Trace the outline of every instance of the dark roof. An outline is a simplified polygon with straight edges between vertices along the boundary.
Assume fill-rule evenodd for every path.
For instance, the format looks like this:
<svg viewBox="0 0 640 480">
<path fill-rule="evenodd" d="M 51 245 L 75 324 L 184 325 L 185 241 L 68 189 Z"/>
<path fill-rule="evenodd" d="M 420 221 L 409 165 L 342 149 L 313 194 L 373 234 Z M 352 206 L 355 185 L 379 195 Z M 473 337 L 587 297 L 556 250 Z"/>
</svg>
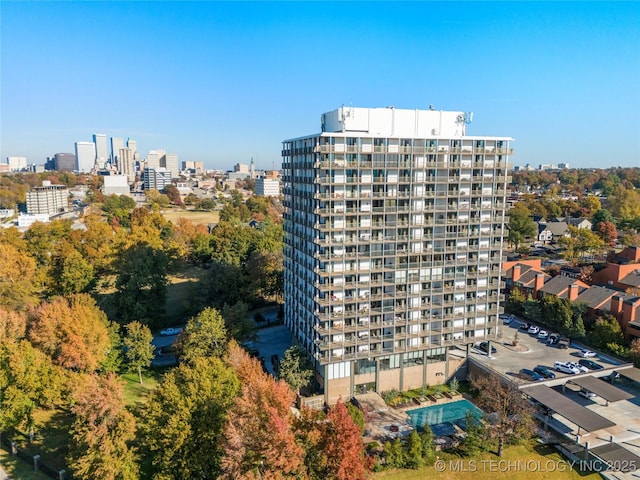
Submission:
<svg viewBox="0 0 640 480">
<path fill-rule="evenodd" d="M 547 224 L 547 228 L 551 231 L 554 236 L 561 236 L 566 234 L 568 227 L 566 223 L 564 222 L 551 222 Z"/>
<path fill-rule="evenodd" d="M 591 449 L 590 452 L 604 461 L 608 465 L 616 465 L 616 470 L 623 472 L 632 472 L 636 470 L 638 465 L 640 465 L 640 458 L 628 450 L 616 443 L 606 443 L 602 445 Z"/>
<path fill-rule="evenodd" d="M 598 378 L 590 376 L 584 376 L 586 377 L 570 378 L 568 381 L 594 393 L 604 399 L 610 402 L 615 402 L 632 398 L 634 398 L 634 396 Z"/>
<path fill-rule="evenodd" d="M 556 296 L 560 294 L 569 288 L 576 280 L 572 278 L 564 276 L 557 276 L 545 283 L 545 284 L 540 290 L 541 292 L 551 294 Z"/>
<path fill-rule="evenodd" d="M 598 286 L 592 286 L 579 294 L 576 301 L 586 304 L 588 307 L 593 309 L 610 310 L 611 306 L 611 298 L 620 292 L 609 288 Z"/>
<path fill-rule="evenodd" d="M 521 391 L 563 417 L 587 431 L 591 432 L 610 427 L 615 426 L 616 424 L 579 404 L 558 392 L 545 385 L 535 385 L 530 387 L 522 388 Z"/>
<path fill-rule="evenodd" d="M 520 284 L 524 287 L 529 287 L 531 288 L 535 286 L 535 282 L 537 275 L 544 275 L 545 280 L 551 277 L 547 274 L 531 269 L 520 276 L 514 283 L 516 284 Z"/>
<path fill-rule="evenodd" d="M 629 274 L 620 280 L 619 281 L 620 284 L 622 284 L 634 287 L 640 287 L 640 272 L 637 270 Z"/>
</svg>

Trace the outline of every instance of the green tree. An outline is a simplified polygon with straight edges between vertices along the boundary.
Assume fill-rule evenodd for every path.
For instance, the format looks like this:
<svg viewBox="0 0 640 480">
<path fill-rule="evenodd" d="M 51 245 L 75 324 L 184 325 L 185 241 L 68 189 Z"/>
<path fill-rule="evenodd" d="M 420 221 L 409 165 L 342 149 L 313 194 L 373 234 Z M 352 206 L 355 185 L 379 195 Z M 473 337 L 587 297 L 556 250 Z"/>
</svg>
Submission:
<svg viewBox="0 0 640 480">
<path fill-rule="evenodd" d="M 508 236 L 508 241 L 515 246 L 516 252 L 520 246 L 527 238 L 536 238 L 538 231 L 536 223 L 532 220 L 530 212 L 524 204 L 518 203 L 509 211 Z"/>
<path fill-rule="evenodd" d="M 94 270 L 91 264 L 76 250 L 67 242 L 64 241 L 59 253 L 55 258 L 52 265 L 52 290 L 54 294 L 61 295 L 68 295 L 87 291 L 93 283 L 94 279 Z"/>
<path fill-rule="evenodd" d="M 143 411 L 140 432 L 141 451 L 145 452 L 144 469 L 149 478 L 168 479 L 201 480 L 217 478 L 221 471 L 220 463 L 222 455 L 221 434 L 230 409 L 234 402 L 240 388 L 239 380 L 233 370 L 218 357 L 199 357 L 189 364 L 181 364 L 176 368 L 165 374 L 159 386 L 152 393 Z"/>
<path fill-rule="evenodd" d="M 419 469 L 424 465 L 423 444 L 418 432 L 414 428 L 410 433 L 406 441 L 406 454 L 405 467 L 413 469 Z"/>
<path fill-rule="evenodd" d="M 432 431 L 428 425 L 424 425 L 422 433 L 421 431 L 420 436 L 423 446 L 422 450 L 423 452 L 423 460 L 425 465 L 430 465 L 434 463 L 436 450 L 435 449 L 434 436 Z"/>
<path fill-rule="evenodd" d="M 385 465 L 392 468 L 404 468 L 405 464 L 405 452 L 401 440 L 398 438 L 390 441 L 386 441 L 383 447 L 383 452 L 385 460 Z"/>
<path fill-rule="evenodd" d="M 512 289 L 506 301 L 506 310 L 517 315 L 523 315 L 525 307 L 526 301 L 526 297 L 522 290 L 516 287 Z"/>
<path fill-rule="evenodd" d="M 163 311 L 167 293 L 166 289 L 168 282 L 167 274 L 168 266 L 168 259 L 164 252 L 145 243 L 137 243 L 124 251 L 119 260 L 119 274 L 116 281 L 117 292 L 116 297 L 118 309 L 123 320 L 128 321 L 138 319 L 151 326 L 155 326 L 157 315 Z"/>
<path fill-rule="evenodd" d="M 183 359 L 187 362 L 192 362 L 197 358 L 203 358 L 211 356 L 222 356 L 226 350 L 227 340 L 227 331 L 224 319 L 217 309 L 209 307 L 201 311 L 197 316 L 190 319 L 187 323 L 186 329 L 184 333 L 183 348 Z"/>
<path fill-rule="evenodd" d="M 0 343 L 0 431 L 5 431 L 12 428 L 21 428 L 30 429 L 34 424 L 33 411 L 39 407 L 52 408 L 55 401 L 59 399 L 64 385 L 63 378 L 47 356 L 33 347 L 27 340 L 3 339 Z"/>
<path fill-rule="evenodd" d="M 74 394 L 75 402 L 71 409 L 75 417 L 71 430 L 71 441 L 68 459 L 74 478 L 92 480 L 98 478 L 108 480 L 138 480 L 138 457 L 133 444 L 135 436 L 135 418 L 125 407 L 122 386 L 115 375 L 111 374 L 104 377 L 93 375 L 87 377 L 86 381 Z"/>
<path fill-rule="evenodd" d="M 247 340 L 254 340 L 256 336 L 257 326 L 255 322 L 249 313 L 248 305 L 242 301 L 238 301 L 231 305 L 225 304 L 222 309 L 222 313 L 229 337 L 234 339 L 239 342 L 243 342 Z"/>
<path fill-rule="evenodd" d="M 483 449 L 483 442 L 484 431 L 483 424 L 478 419 L 474 417 L 470 410 L 468 411 L 465 418 L 466 420 L 466 436 L 464 440 L 463 448 L 466 455 L 470 457 L 475 457 L 480 454 Z"/>
<path fill-rule="evenodd" d="M 125 326 L 126 334 L 123 342 L 125 349 L 124 356 L 130 368 L 137 370 L 139 377 L 140 384 L 143 384 L 142 373 L 142 369 L 150 366 L 153 359 L 155 346 L 152 344 L 153 336 L 149 328 L 137 321 L 133 321 Z"/>
<path fill-rule="evenodd" d="M 294 392 L 299 393 L 301 388 L 306 387 L 313 377 L 313 369 L 307 353 L 303 348 L 297 345 L 293 345 L 286 350 L 279 366 L 278 378 L 285 381 L 291 388 Z"/>
<path fill-rule="evenodd" d="M 615 344 L 624 345 L 624 336 L 619 323 L 616 318 L 611 315 L 606 314 L 596 319 L 596 320 L 592 328 L 587 337 L 590 344 L 597 348 L 606 348 L 608 344 Z"/>
</svg>

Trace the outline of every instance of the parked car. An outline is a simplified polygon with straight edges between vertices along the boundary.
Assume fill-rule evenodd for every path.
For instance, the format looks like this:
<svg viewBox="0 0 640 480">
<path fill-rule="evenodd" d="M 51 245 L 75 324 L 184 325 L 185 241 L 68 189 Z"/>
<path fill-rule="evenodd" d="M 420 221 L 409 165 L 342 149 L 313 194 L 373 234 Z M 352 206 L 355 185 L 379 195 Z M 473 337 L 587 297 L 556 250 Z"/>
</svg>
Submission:
<svg viewBox="0 0 640 480">
<path fill-rule="evenodd" d="M 578 363 L 583 366 L 589 369 L 590 370 L 600 370 L 605 368 L 601 365 L 591 360 L 587 359 L 580 359 Z"/>
<path fill-rule="evenodd" d="M 172 327 L 171 328 L 167 328 L 160 331 L 160 336 L 170 336 L 177 335 L 183 331 L 183 328 L 175 327 L 176 328 Z"/>
<path fill-rule="evenodd" d="M 555 333 L 553 333 L 548 336 L 548 343 L 549 345 L 553 345 L 557 343 L 560 337 L 560 335 Z"/>
<path fill-rule="evenodd" d="M 589 350 L 582 350 L 581 352 L 581 356 L 584 358 L 592 358 L 597 356 L 598 355 L 594 352 Z"/>
<path fill-rule="evenodd" d="M 532 325 L 527 322 L 520 324 L 519 329 L 524 330 L 528 330 L 531 326 Z"/>
<path fill-rule="evenodd" d="M 577 362 L 569 362 L 569 366 L 570 365 L 577 369 L 579 372 L 584 373 L 590 372 L 588 371 L 590 370 L 586 367 Z"/>
<path fill-rule="evenodd" d="M 560 337 L 556 343 L 558 347 L 559 348 L 564 349 L 568 349 L 570 345 L 570 340 L 566 337 Z"/>
<path fill-rule="evenodd" d="M 560 372 L 562 373 L 573 374 L 577 374 L 581 372 L 576 368 L 570 364 L 565 362 L 559 361 L 555 361 L 554 366 L 555 370 Z"/>
<path fill-rule="evenodd" d="M 538 365 L 532 370 L 537 373 L 548 379 L 552 379 L 557 378 L 555 374 L 551 369 L 547 367 L 542 365 Z"/>
<path fill-rule="evenodd" d="M 478 346 L 479 349 L 485 352 L 488 352 L 488 342 L 484 341 L 485 342 L 481 342 Z M 495 354 L 497 352 L 496 348 L 492 345 L 491 350 L 491 354 Z"/>
<path fill-rule="evenodd" d="M 540 330 L 539 327 L 535 326 L 536 325 L 531 325 L 528 330 L 528 333 L 531 334 L 536 335 L 538 334 Z"/>
<path fill-rule="evenodd" d="M 502 319 L 504 325 L 510 325 L 515 319 L 516 318 L 512 315 L 508 314 L 500 314 L 500 318 Z"/>
<path fill-rule="evenodd" d="M 532 370 L 523 368 L 519 371 L 520 376 L 528 380 L 533 381 L 539 381 L 543 380 L 543 376 Z"/>
<path fill-rule="evenodd" d="M 591 398 L 596 396 L 596 394 L 592 392 L 585 389 L 580 389 L 578 393 L 580 395 L 586 398 Z"/>
<path fill-rule="evenodd" d="M 544 330 L 540 330 L 538 333 L 538 338 L 541 339 L 545 339 L 547 338 L 549 334 L 548 331 Z"/>
</svg>

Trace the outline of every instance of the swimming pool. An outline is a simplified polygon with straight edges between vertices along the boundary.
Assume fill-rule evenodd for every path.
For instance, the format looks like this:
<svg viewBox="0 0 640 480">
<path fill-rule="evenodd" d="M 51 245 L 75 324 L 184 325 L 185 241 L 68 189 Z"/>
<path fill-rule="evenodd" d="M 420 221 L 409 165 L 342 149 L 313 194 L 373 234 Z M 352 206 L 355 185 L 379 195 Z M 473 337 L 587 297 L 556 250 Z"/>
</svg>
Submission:
<svg viewBox="0 0 640 480">
<path fill-rule="evenodd" d="M 430 406 L 406 411 L 410 418 L 409 423 L 417 428 L 427 425 L 435 425 L 450 422 L 452 423 L 465 418 L 468 411 L 471 411 L 474 416 L 478 418 L 482 416 L 482 411 L 465 399 L 447 403 L 440 405 Z"/>
</svg>

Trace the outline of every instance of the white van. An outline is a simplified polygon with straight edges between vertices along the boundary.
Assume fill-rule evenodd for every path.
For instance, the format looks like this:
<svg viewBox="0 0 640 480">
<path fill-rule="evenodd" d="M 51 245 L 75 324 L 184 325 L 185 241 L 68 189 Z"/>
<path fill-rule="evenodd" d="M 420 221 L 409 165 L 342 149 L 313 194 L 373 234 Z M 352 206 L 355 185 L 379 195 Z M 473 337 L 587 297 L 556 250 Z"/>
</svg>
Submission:
<svg viewBox="0 0 640 480">
<path fill-rule="evenodd" d="M 571 365 L 565 362 L 557 361 L 556 361 L 554 365 L 554 368 L 558 371 L 563 373 L 572 374 L 577 374 L 581 372 L 578 369 Z"/>
</svg>

